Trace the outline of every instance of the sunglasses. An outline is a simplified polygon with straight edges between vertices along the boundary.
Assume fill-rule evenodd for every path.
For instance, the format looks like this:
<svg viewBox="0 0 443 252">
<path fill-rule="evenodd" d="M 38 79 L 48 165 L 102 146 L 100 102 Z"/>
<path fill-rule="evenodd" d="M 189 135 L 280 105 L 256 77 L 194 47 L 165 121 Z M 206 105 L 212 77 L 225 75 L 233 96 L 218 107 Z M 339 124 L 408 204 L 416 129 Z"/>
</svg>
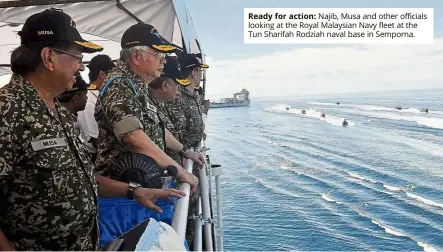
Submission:
<svg viewBox="0 0 443 252">
<path fill-rule="evenodd" d="M 57 52 L 64 54 L 69 55 L 76 58 L 81 62 L 82 62 L 83 56 L 82 54 L 76 54 L 62 50 L 61 49 L 51 48 L 52 49 Z"/>
</svg>

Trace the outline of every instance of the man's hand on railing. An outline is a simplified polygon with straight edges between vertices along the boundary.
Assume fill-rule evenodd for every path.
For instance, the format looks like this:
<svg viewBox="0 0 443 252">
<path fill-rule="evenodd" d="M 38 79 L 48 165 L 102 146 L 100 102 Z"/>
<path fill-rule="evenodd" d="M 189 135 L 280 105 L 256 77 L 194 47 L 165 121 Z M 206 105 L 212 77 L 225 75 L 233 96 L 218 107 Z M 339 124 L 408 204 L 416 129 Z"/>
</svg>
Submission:
<svg viewBox="0 0 443 252">
<path fill-rule="evenodd" d="M 179 172 L 177 176 L 175 177 L 182 183 L 187 183 L 190 185 L 192 194 L 195 190 L 196 192 L 199 181 L 198 178 L 191 173 L 188 172 L 184 170 L 179 170 Z"/>
<path fill-rule="evenodd" d="M 184 154 L 183 156 L 188 159 L 190 159 L 197 163 L 199 168 L 203 167 L 204 161 L 205 163 L 205 159 L 202 153 L 196 152 L 189 150 L 187 150 Z"/>
<path fill-rule="evenodd" d="M 156 205 L 155 206 L 155 201 L 160 198 L 164 198 L 168 199 L 169 202 L 171 202 L 170 197 L 175 197 L 180 199 L 181 198 L 186 195 L 185 193 L 179 190 L 174 189 L 170 188 L 166 189 L 157 189 L 139 187 L 139 188 L 135 189 L 134 194 L 134 199 L 142 205 L 150 209 L 159 213 L 163 213 L 162 209 Z"/>
</svg>

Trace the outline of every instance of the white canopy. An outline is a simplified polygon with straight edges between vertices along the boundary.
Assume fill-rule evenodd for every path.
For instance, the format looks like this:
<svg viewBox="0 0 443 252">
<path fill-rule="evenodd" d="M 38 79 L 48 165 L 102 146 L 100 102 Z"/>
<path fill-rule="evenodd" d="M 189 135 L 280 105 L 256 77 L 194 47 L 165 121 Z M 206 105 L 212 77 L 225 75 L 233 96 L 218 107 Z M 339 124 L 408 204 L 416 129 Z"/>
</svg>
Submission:
<svg viewBox="0 0 443 252">
<path fill-rule="evenodd" d="M 80 1 L 65 0 L 56 2 L 66 2 L 61 4 L 34 5 L 18 7 L 0 8 L 0 55 L 0 64 L 9 64 L 10 60 L 10 52 L 20 44 L 20 40 L 16 32 L 21 30 L 22 25 L 28 17 L 35 13 L 40 12 L 48 8 L 56 8 L 61 9 L 72 17 L 76 24 L 77 28 L 81 33 L 84 39 L 91 40 L 104 47 L 104 51 L 99 53 L 104 53 L 110 55 L 114 60 L 118 57 L 120 49 L 120 40 L 123 33 L 130 26 L 139 22 L 124 10 L 118 7 L 119 4 L 143 22 L 155 26 L 161 35 L 166 39 L 176 45 L 191 53 L 202 53 L 199 44 L 194 27 L 184 0 L 100 0 L 94 1 L 88 0 Z M 24 0 L 20 1 L 14 1 L 26 4 L 36 4 L 54 2 L 54 0 Z M 0 68 L 0 75 L 9 74 L 8 68 Z M 85 62 L 94 56 L 95 55 L 85 55 Z M 0 0 L 0 5 L 9 1 Z"/>
</svg>

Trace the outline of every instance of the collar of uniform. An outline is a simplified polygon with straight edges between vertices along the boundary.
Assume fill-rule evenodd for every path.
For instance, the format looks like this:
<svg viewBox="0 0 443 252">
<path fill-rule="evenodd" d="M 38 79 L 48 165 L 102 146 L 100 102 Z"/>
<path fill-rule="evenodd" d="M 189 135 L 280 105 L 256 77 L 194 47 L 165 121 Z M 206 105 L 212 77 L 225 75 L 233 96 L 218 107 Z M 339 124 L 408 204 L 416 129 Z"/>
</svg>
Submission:
<svg viewBox="0 0 443 252">
<path fill-rule="evenodd" d="M 33 109 L 40 111 L 47 111 L 52 116 L 59 121 L 65 121 L 68 119 L 66 115 L 71 113 L 65 108 L 54 98 L 54 102 L 57 112 L 56 116 L 46 105 L 43 100 L 40 96 L 35 88 L 22 76 L 13 74 L 11 78 L 11 82 L 10 83 L 17 87 L 17 92 L 29 106 Z"/>
<path fill-rule="evenodd" d="M 182 94 L 187 95 L 191 97 L 194 97 L 194 94 L 188 89 L 184 86 L 182 85 L 178 85 L 179 90 Z"/>
<path fill-rule="evenodd" d="M 144 82 L 142 78 L 140 77 L 130 69 L 128 65 L 124 62 L 120 60 L 119 59 L 116 63 L 117 68 L 122 72 L 125 77 L 132 79 L 130 80 L 142 81 Z"/>
<path fill-rule="evenodd" d="M 147 92 L 149 92 L 146 82 L 138 75 L 131 70 L 126 63 L 120 60 L 118 60 L 115 65 L 116 65 L 116 68 L 115 68 L 108 73 L 108 79 L 110 79 L 114 76 L 116 76 L 120 75 L 131 80 L 135 85 L 138 85 L 138 87 Z"/>
<path fill-rule="evenodd" d="M 14 74 L 11 76 L 11 80 L 10 83 L 15 86 L 17 87 L 17 92 L 29 106 L 35 109 L 50 111 L 37 91 L 23 76 Z M 53 100 L 56 101 L 56 99 Z"/>
<path fill-rule="evenodd" d="M 160 103 L 160 101 L 154 96 L 152 92 L 149 92 L 148 94 L 148 98 L 153 102 L 155 106 L 158 106 Z"/>
</svg>

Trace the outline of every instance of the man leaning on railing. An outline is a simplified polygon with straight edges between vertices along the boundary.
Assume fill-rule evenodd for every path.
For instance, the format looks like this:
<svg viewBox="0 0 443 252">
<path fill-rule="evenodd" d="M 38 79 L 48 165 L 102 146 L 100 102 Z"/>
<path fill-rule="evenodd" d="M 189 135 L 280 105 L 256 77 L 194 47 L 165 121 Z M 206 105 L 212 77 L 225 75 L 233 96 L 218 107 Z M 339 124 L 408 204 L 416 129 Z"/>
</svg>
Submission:
<svg viewBox="0 0 443 252">
<path fill-rule="evenodd" d="M 165 154 L 165 148 L 169 148 L 177 151 L 181 151 L 182 145 L 165 135 L 167 131 L 158 116 L 156 107 L 152 103 L 149 97 L 148 83 L 159 77 L 165 63 L 165 53 L 173 52 L 176 48 L 159 35 L 156 29 L 148 24 L 136 24 L 127 29 L 122 36 L 120 60 L 116 62 L 116 66 L 108 74 L 97 101 L 95 117 L 99 127 L 99 133 L 96 166 L 97 179 L 106 190 L 100 192 L 105 198 L 100 198 L 99 205 L 99 219 L 100 223 L 101 245 L 105 245 L 132 227 L 150 217 L 161 220 L 161 216 L 147 209 L 151 209 L 159 213 L 163 212 L 161 207 L 169 203 L 165 201 L 157 201 L 155 206 L 156 197 L 149 197 L 150 190 L 159 190 L 146 188 L 153 183 L 150 179 L 154 176 L 156 188 L 161 175 L 156 167 L 165 170 L 174 166 L 176 170 L 176 178 L 183 183 L 189 183 L 193 192 L 198 187 L 198 179 L 194 175 L 185 171 L 180 165 Z M 173 192 L 170 196 L 183 197 L 182 192 L 169 188 L 163 192 Z M 202 163 L 197 155 L 189 155 L 188 158 L 194 158 L 197 163 Z M 141 163 L 145 163 L 145 167 L 131 167 Z"/>
</svg>

